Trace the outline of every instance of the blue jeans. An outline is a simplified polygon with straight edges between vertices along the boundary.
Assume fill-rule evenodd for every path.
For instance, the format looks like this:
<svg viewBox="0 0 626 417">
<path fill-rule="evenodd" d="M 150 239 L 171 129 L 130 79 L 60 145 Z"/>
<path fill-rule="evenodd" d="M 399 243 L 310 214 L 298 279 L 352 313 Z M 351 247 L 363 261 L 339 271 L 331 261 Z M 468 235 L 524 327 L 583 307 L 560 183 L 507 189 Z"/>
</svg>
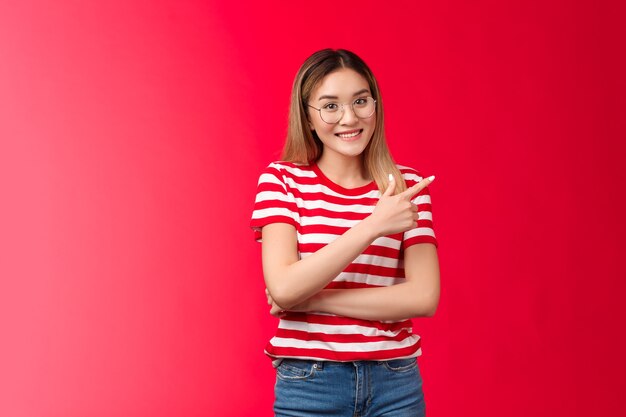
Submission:
<svg viewBox="0 0 626 417">
<path fill-rule="evenodd" d="M 384 361 L 337 362 L 284 359 L 277 368 L 274 410 L 276 417 L 302 417 L 321 416 L 354 417 L 423 417 L 426 413 L 420 373 L 415 358 Z"/>
</svg>

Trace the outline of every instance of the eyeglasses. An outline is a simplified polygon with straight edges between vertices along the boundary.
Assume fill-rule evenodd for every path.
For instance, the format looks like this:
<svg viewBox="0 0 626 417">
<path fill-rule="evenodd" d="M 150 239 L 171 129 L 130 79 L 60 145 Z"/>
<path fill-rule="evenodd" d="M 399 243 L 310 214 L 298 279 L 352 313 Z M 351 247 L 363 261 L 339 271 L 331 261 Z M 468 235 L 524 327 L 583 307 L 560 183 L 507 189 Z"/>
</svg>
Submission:
<svg viewBox="0 0 626 417">
<path fill-rule="evenodd" d="M 317 108 L 307 104 L 307 106 L 319 111 L 321 119 L 328 124 L 334 124 L 339 122 L 343 117 L 345 109 L 345 104 L 330 102 L 319 108 Z M 371 97 L 356 98 L 352 103 L 348 103 L 357 118 L 362 119 L 368 118 L 372 116 L 376 109 L 376 100 Z"/>
</svg>

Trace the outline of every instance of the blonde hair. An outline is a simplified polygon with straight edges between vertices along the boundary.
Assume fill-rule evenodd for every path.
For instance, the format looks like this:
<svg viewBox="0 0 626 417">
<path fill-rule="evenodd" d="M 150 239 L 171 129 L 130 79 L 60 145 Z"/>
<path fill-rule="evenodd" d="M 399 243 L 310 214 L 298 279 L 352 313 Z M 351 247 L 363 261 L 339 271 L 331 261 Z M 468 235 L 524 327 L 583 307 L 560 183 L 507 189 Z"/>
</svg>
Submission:
<svg viewBox="0 0 626 417">
<path fill-rule="evenodd" d="M 385 191 L 389 184 L 388 174 L 392 174 L 395 180 L 397 193 L 406 189 L 406 184 L 389 151 L 386 141 L 384 126 L 383 104 L 378 85 L 372 72 L 362 59 L 350 51 L 340 49 L 336 50 L 326 49 L 316 52 L 307 59 L 300 68 L 295 78 L 292 89 L 287 136 L 282 156 L 283 161 L 307 164 L 315 162 L 321 157 L 323 145 L 316 133 L 310 130 L 308 120 L 308 108 L 307 103 L 313 91 L 328 74 L 343 68 L 352 69 L 367 80 L 373 97 L 376 101 L 376 125 L 370 141 L 362 154 L 364 166 L 367 172 L 376 183 L 381 193 Z"/>
</svg>

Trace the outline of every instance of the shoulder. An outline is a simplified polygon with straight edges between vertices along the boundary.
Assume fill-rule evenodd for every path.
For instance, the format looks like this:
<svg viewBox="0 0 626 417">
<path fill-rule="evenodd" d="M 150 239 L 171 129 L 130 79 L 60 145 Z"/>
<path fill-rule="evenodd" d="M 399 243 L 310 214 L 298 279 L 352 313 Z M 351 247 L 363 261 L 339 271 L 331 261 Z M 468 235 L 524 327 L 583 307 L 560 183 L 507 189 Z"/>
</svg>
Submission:
<svg viewBox="0 0 626 417">
<path fill-rule="evenodd" d="M 308 164 L 301 164 L 292 162 L 280 161 L 275 161 L 270 163 L 264 170 L 264 172 L 276 172 L 294 175 L 305 173 L 305 174 L 312 171 L 312 166 Z"/>
<path fill-rule="evenodd" d="M 311 178 L 316 176 L 311 166 L 307 164 L 301 164 L 283 161 L 273 161 L 261 173 L 258 182 L 260 186 L 263 183 L 270 183 L 281 184 L 284 188 L 294 184 L 302 182 L 302 179 Z"/>
<path fill-rule="evenodd" d="M 282 161 L 273 161 L 263 171 L 261 175 L 262 176 L 266 174 L 273 175 L 279 178 L 309 177 L 315 176 L 311 165 Z"/>
<path fill-rule="evenodd" d="M 400 171 L 408 187 L 412 186 L 412 185 L 421 181 L 424 177 L 419 171 L 411 167 L 406 166 L 398 164 L 395 165 Z"/>
</svg>

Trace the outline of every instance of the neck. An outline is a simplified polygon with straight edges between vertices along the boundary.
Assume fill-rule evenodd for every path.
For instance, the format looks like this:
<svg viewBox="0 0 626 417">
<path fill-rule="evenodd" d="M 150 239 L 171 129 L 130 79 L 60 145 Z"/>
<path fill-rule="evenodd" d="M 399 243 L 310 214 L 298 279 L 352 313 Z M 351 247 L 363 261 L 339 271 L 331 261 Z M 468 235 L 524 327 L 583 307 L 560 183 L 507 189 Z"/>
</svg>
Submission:
<svg viewBox="0 0 626 417">
<path fill-rule="evenodd" d="M 366 171 L 363 160 L 362 155 L 355 156 L 333 155 L 324 152 L 317 162 L 318 167 L 329 179 L 337 184 L 347 188 L 353 188 L 369 184 L 368 183 L 372 181 Z"/>
</svg>

